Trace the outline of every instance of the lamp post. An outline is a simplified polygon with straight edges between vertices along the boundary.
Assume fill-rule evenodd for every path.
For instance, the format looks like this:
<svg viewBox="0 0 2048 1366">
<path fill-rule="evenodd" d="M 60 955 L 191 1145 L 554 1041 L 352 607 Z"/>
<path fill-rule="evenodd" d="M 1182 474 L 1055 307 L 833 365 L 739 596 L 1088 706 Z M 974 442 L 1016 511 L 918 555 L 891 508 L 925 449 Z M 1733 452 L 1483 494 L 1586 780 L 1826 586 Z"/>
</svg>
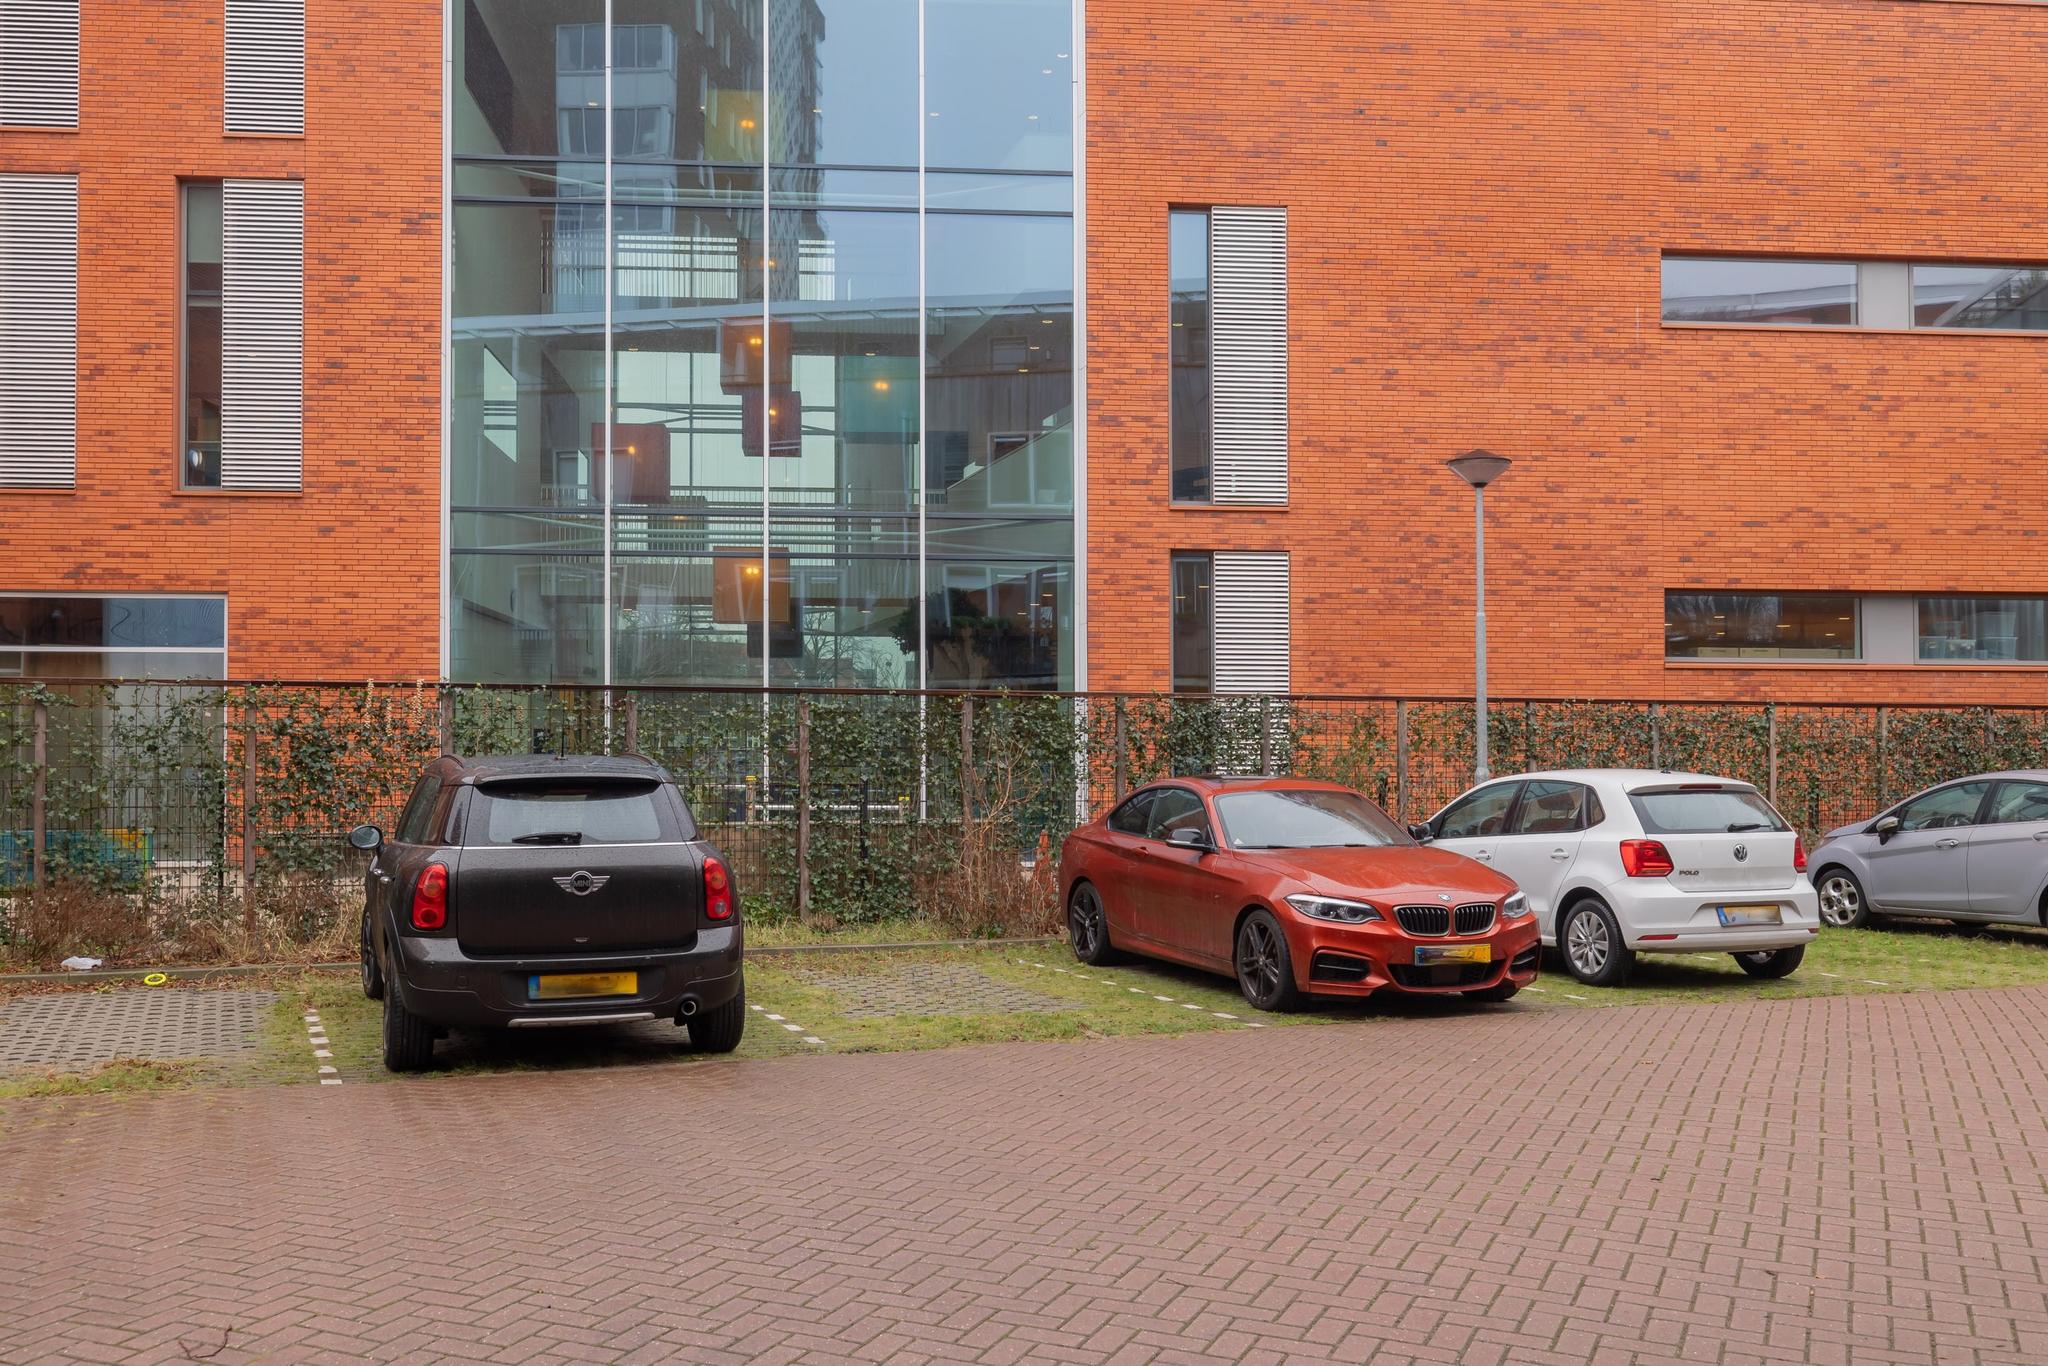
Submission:
<svg viewBox="0 0 2048 1366">
<path fill-rule="evenodd" d="M 1476 749 L 1475 783 L 1485 783 L 1489 778 L 1486 627 L 1485 604 L 1484 516 L 1484 489 L 1507 471 L 1511 463 L 1508 458 L 1483 450 L 1473 450 L 1447 461 L 1449 468 L 1471 486 L 1475 493 L 1475 560 L 1476 564 L 1475 661 Z"/>
</svg>

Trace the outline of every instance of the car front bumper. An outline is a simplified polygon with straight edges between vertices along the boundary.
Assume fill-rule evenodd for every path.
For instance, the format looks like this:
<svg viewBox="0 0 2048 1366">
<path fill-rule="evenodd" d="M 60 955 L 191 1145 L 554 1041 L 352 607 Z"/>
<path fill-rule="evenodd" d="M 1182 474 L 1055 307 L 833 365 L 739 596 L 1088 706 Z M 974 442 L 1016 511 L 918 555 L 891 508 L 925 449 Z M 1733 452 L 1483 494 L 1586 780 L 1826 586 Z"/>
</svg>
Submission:
<svg viewBox="0 0 2048 1366">
<path fill-rule="evenodd" d="M 453 937 L 395 935 L 396 963 L 390 979 L 405 1008 L 435 1026 L 483 1028 L 675 1018 L 724 1006 L 740 991 L 742 980 L 742 931 L 737 924 L 700 931 L 689 948 L 605 954 L 471 957 Z M 635 972 L 637 990 L 628 995 L 532 1000 L 528 984 L 537 975 Z"/>
<path fill-rule="evenodd" d="M 1362 997 L 1381 991 L 1423 994 L 1449 994 L 1490 988 L 1506 980 L 1523 987 L 1536 980 L 1541 941 L 1534 916 L 1497 924 L 1484 934 L 1468 936 L 1416 937 L 1385 921 L 1353 926 L 1290 915 L 1286 929 L 1298 989 L 1317 996 Z M 1416 949 L 1487 945 L 1487 962 L 1436 967 L 1416 964 Z"/>
</svg>

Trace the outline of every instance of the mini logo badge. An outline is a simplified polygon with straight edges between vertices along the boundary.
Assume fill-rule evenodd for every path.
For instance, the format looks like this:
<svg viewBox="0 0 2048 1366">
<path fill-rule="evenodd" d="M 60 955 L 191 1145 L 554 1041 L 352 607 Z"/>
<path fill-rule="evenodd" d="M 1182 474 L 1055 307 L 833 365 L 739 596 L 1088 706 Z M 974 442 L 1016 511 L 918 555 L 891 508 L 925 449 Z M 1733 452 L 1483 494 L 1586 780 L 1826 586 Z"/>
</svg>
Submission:
<svg viewBox="0 0 2048 1366">
<path fill-rule="evenodd" d="M 1733 850 L 1733 856 L 1737 862 L 1742 862 L 1747 860 L 1749 853 L 1746 844 L 1737 844 Z"/>
<path fill-rule="evenodd" d="M 579 870 L 569 875 L 558 876 L 553 879 L 563 890 L 579 896 L 586 896 L 602 888 L 609 879 L 609 875 L 597 875 L 584 870 Z"/>
</svg>

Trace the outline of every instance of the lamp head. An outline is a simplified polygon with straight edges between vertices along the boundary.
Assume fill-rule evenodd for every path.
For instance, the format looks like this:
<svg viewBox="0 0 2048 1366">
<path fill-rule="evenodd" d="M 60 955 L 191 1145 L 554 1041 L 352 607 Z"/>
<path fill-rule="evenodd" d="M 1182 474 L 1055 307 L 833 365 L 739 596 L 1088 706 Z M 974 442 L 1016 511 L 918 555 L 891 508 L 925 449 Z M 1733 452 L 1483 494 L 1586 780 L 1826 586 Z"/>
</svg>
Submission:
<svg viewBox="0 0 2048 1366">
<path fill-rule="evenodd" d="M 1509 458 L 1480 449 L 1467 452 L 1446 462 L 1450 469 L 1475 489 L 1482 489 L 1505 473 L 1512 463 Z"/>
</svg>

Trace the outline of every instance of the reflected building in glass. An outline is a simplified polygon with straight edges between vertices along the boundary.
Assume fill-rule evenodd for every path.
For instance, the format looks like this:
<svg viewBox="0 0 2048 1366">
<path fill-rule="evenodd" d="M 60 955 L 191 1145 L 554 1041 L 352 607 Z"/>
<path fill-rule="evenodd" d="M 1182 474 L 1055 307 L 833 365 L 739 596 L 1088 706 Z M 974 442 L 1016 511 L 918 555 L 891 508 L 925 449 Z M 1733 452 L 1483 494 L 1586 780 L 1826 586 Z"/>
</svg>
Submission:
<svg viewBox="0 0 2048 1366">
<path fill-rule="evenodd" d="M 1070 0 L 460 0 L 453 24 L 448 666 L 459 681 L 1068 688 L 1075 682 L 1074 159 L 1073 16 Z"/>
</svg>

